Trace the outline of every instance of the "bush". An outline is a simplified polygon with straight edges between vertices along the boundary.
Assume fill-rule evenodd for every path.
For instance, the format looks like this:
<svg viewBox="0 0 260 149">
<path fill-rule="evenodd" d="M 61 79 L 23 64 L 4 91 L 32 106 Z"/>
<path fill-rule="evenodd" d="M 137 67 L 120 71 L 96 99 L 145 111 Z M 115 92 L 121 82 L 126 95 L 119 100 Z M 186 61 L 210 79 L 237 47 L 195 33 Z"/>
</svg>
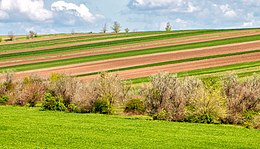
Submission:
<svg viewBox="0 0 260 149">
<path fill-rule="evenodd" d="M 69 112 L 74 112 L 79 113 L 80 111 L 76 105 L 71 103 L 71 104 L 68 105 L 66 111 Z"/>
<path fill-rule="evenodd" d="M 225 101 L 223 95 L 223 86 L 219 78 L 208 78 L 207 80 L 203 80 L 203 83 L 200 89 L 196 91 L 199 95 L 199 96 L 195 98 L 191 98 L 188 105 L 187 106 L 188 115 L 186 121 L 202 123 L 220 123 L 224 116 L 226 111 L 225 110 Z"/>
<path fill-rule="evenodd" d="M 43 101 L 44 94 L 47 88 L 46 83 L 40 78 L 36 76 L 30 76 L 23 79 L 24 80 L 15 83 L 15 87 L 12 93 L 12 99 L 14 100 L 14 104 L 22 106 L 29 104 L 30 107 L 34 107 L 37 103 Z"/>
<path fill-rule="evenodd" d="M 112 114 L 113 110 L 111 105 L 108 99 L 104 99 L 100 98 L 102 99 L 97 99 L 94 103 L 93 112 L 103 114 Z"/>
<path fill-rule="evenodd" d="M 62 98 L 60 97 L 55 96 L 50 93 L 46 93 L 44 99 L 43 105 L 42 106 L 43 110 L 48 110 L 61 111 L 65 111 L 66 109 L 66 108 L 62 101 Z"/>
<path fill-rule="evenodd" d="M 73 98 L 75 95 L 77 88 L 78 82 L 75 78 L 71 77 L 61 74 L 52 74 L 50 78 L 48 79 L 50 80 L 48 88 L 49 90 L 52 94 L 61 98 L 63 102 L 66 107 L 72 102 Z"/>
<path fill-rule="evenodd" d="M 92 101 L 94 104 L 98 99 L 97 103 L 101 102 L 102 103 L 107 103 L 107 104 L 109 107 L 109 109 L 121 106 L 129 96 L 131 94 L 129 94 L 131 90 L 131 86 L 129 85 L 124 84 L 119 77 L 114 75 L 104 73 L 100 75 L 100 77 L 91 82 L 89 86 L 87 87 L 89 88 L 88 90 L 89 96 L 90 94 L 88 101 Z"/>
<path fill-rule="evenodd" d="M 160 73 L 160 74 L 153 76 L 152 79 L 151 83 L 142 90 L 142 94 L 143 94 L 145 99 L 144 103 L 146 111 L 151 116 L 161 112 L 163 110 L 167 103 L 166 103 L 169 99 L 171 94 L 172 88 L 175 84 L 176 80 L 176 77 L 165 73 Z"/>
<path fill-rule="evenodd" d="M 189 78 L 179 79 L 176 76 L 165 73 L 160 73 L 152 78 L 151 84 L 144 89 L 142 93 L 143 94 L 145 99 L 144 103 L 145 107 L 147 113 L 157 119 L 158 115 L 163 115 L 165 116 L 160 116 L 160 119 L 165 118 L 166 120 L 177 121 L 184 121 L 184 120 L 186 116 L 186 105 L 190 98 L 192 98 L 196 97 L 197 88 L 198 88 L 200 84 L 199 80 L 195 79 L 194 80 Z"/>
<path fill-rule="evenodd" d="M 144 104 L 142 100 L 138 99 L 133 99 L 129 101 L 128 101 L 125 108 L 124 112 L 128 113 L 137 114 L 143 114 L 144 112 Z"/>
<path fill-rule="evenodd" d="M 9 97 L 5 95 L 1 95 L 0 93 L 0 105 L 4 105 L 8 102 L 9 98 Z"/>
<path fill-rule="evenodd" d="M 0 42 L 2 42 L 2 37 L 0 37 Z"/>
<path fill-rule="evenodd" d="M 223 122 L 227 123 L 238 124 L 243 124 L 248 119 L 246 118 L 248 115 L 244 113 L 246 113 L 249 111 L 253 112 L 257 112 L 256 113 L 260 111 L 260 82 L 260 78 L 255 75 L 244 80 L 239 80 L 237 76 L 233 75 L 224 78 L 224 82 L 225 86 L 224 85 L 225 94 L 227 98 L 227 115 Z"/>
<path fill-rule="evenodd" d="M 260 129 L 260 114 L 259 114 L 255 116 L 254 117 L 252 121 L 251 121 L 253 128 Z"/>
<path fill-rule="evenodd" d="M 96 99 L 94 98 L 96 97 L 92 91 L 89 87 L 87 83 L 79 83 L 77 87 L 76 91 L 73 97 L 72 103 L 76 106 L 77 106 L 78 112 L 85 113 L 89 113 L 93 111 L 93 106 Z"/>
</svg>

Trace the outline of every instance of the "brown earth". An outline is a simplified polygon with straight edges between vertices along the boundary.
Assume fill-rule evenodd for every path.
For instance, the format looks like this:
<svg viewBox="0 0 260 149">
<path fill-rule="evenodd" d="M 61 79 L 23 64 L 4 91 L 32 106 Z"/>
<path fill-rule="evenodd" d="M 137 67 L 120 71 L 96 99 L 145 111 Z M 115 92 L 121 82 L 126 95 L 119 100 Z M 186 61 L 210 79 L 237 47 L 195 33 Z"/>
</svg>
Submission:
<svg viewBox="0 0 260 149">
<path fill-rule="evenodd" d="M 242 62 L 248 62 L 259 61 L 260 59 L 260 53 L 254 53 L 250 54 L 240 55 L 227 57 L 219 58 L 204 60 L 195 61 L 169 65 L 152 67 L 147 68 L 143 68 L 131 70 L 121 71 L 113 73 L 113 74 L 117 74 L 120 78 L 125 79 L 131 79 L 145 77 L 154 75 L 160 72 L 165 72 L 174 73 L 186 71 L 213 67 L 222 66 L 239 63 Z M 92 75 L 94 76 L 88 76 L 79 78 L 82 80 L 87 81 L 88 81 L 93 79 L 97 77 L 97 75 Z"/>
<path fill-rule="evenodd" d="M 214 40 L 221 39 L 238 37 L 259 34 L 260 32 L 253 33 L 243 32 L 243 34 L 238 32 L 234 32 L 236 33 L 229 33 L 231 34 L 223 33 L 219 33 L 207 35 L 202 35 L 186 37 L 179 38 L 175 39 L 159 40 L 134 44 L 128 44 L 121 46 L 115 46 L 104 48 L 94 48 L 90 50 L 82 51 L 76 51 L 64 53 L 53 54 L 49 54 L 37 56 L 31 56 L 20 58 L 7 59 L 5 60 L 0 61 L 0 67 L 10 66 L 17 65 L 33 63 L 50 61 L 80 57 L 88 56 L 93 55 L 103 54 L 119 52 L 134 50 L 140 50 L 149 48 L 153 48 L 167 46 L 171 46 L 180 44 L 184 44 L 198 42 Z"/>
<path fill-rule="evenodd" d="M 146 55 L 138 56 L 108 60 L 91 62 L 71 65 L 51 68 L 47 68 L 43 69 L 20 72 L 16 73 L 15 78 L 22 78 L 31 74 L 32 73 L 36 73 L 42 76 L 47 76 L 54 72 L 61 73 L 67 73 L 73 75 L 83 74 L 100 71 L 105 71 L 107 70 L 121 68 L 134 66 L 161 62 L 168 61 L 178 60 L 196 57 L 200 57 L 214 55 L 239 52 L 260 49 L 260 41 L 256 41 L 252 42 L 242 43 L 211 47 L 186 50 L 176 51 L 164 53 Z M 145 70 L 145 72 L 149 72 L 150 69 L 155 70 L 148 75 L 151 75 L 158 72 L 157 69 L 160 70 L 168 66 L 173 66 L 177 65 L 178 66 L 184 64 L 185 68 L 186 63 L 182 63 L 178 64 L 175 64 L 138 69 L 132 70 L 129 72 L 134 71 L 130 74 L 133 74 L 133 72 L 137 72 L 138 75 L 140 70 Z M 252 61 L 256 60 L 256 56 L 258 59 L 259 53 L 254 53 L 250 54 L 246 54 L 237 56 L 233 56 L 222 58 L 215 58 L 218 59 L 230 59 L 240 57 L 242 61 L 233 61 L 236 63 L 244 61 L 244 57 L 248 57 L 248 55 L 252 56 Z M 82 77 L 84 79 L 92 78 L 96 76 L 89 76 L 87 77 Z M 127 78 L 126 75 L 125 73 L 122 78 Z M 227 62 L 222 62 L 224 66 Z M 206 60 L 201 60 L 197 62 L 206 61 Z M 168 72 L 172 72 L 171 68 Z M 133 75 L 134 78 L 139 77 Z M 193 62 L 187 62 L 190 63 L 197 63 Z M 198 69 L 195 66 L 194 69 Z M 207 61 L 212 61 L 210 59 Z M 122 72 L 117 72 L 120 74 Z M 121 71 L 124 72 L 126 71 Z"/>
</svg>

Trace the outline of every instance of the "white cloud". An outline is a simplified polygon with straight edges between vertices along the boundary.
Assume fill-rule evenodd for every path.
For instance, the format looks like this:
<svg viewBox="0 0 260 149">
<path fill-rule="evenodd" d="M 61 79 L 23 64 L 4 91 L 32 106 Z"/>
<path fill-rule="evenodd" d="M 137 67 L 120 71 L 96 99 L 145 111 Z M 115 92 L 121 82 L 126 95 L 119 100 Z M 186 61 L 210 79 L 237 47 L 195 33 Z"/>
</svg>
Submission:
<svg viewBox="0 0 260 149">
<path fill-rule="evenodd" d="M 5 11 L 0 10 L 0 19 L 7 19 L 9 16 Z"/>
<path fill-rule="evenodd" d="M 200 9 L 199 7 L 194 5 L 193 2 L 192 2 L 188 0 L 131 0 L 129 4 L 128 5 L 130 8 L 138 10 L 153 10 L 151 11 L 158 10 L 168 10 L 172 12 L 187 12 L 189 13 L 197 11 Z"/>
<path fill-rule="evenodd" d="M 244 22 L 242 26 L 245 27 L 252 27 L 254 23 L 253 21 L 251 22 Z"/>
<path fill-rule="evenodd" d="M 104 17 L 101 15 L 96 15 L 92 14 L 87 6 L 83 4 L 77 5 L 73 3 L 68 3 L 64 1 L 56 1 L 58 2 L 54 2 L 51 6 L 51 10 L 55 12 L 63 12 L 71 14 L 81 18 L 85 21 L 88 22 L 92 23 L 96 21 L 98 19 Z M 74 24 L 75 22 L 75 20 L 69 20 L 69 24 Z"/>
<path fill-rule="evenodd" d="M 224 16 L 229 17 L 233 17 L 237 16 L 236 12 L 232 9 L 231 10 L 230 6 L 227 4 L 223 5 L 220 5 L 219 7 L 224 15 Z"/>
<path fill-rule="evenodd" d="M 190 12 L 195 12 L 200 10 L 200 7 L 196 6 L 193 5 L 195 4 L 193 4 L 190 2 L 189 1 L 187 11 Z"/>
<path fill-rule="evenodd" d="M 29 19 L 35 21 L 45 21 L 50 19 L 54 16 L 52 16 L 52 12 L 44 8 L 44 1 L 42 0 L 1 0 L 0 3 L 0 18 L 5 19 L 13 19 L 17 17 L 18 18 L 21 20 L 22 19 Z"/>
</svg>

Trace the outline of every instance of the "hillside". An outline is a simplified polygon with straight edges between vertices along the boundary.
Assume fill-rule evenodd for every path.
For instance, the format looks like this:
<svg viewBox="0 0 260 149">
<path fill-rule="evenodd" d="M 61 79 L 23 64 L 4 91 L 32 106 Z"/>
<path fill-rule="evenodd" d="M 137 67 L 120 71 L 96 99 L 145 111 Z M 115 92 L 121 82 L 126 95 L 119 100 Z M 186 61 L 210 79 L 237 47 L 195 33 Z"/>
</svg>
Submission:
<svg viewBox="0 0 260 149">
<path fill-rule="evenodd" d="M 61 35 L 54 37 L 43 37 L 30 40 L 22 40 L 13 42 L 9 42 L 0 44 L 0 71 L 4 72 L 7 70 L 11 70 L 15 72 L 15 78 L 22 78 L 33 73 L 42 76 L 48 76 L 52 73 L 64 73 L 79 77 L 83 80 L 89 80 L 95 78 L 98 73 L 105 71 L 116 73 L 123 79 L 133 79 L 139 82 L 145 81 L 147 77 L 163 71 L 174 73 L 178 73 L 179 76 L 196 75 L 208 76 L 208 74 L 213 75 L 222 75 L 228 72 L 236 73 L 242 76 L 254 73 L 258 73 L 260 70 L 260 29 L 246 29 L 241 30 L 194 30 L 167 32 L 148 32 L 112 34 L 97 34 Z"/>
</svg>

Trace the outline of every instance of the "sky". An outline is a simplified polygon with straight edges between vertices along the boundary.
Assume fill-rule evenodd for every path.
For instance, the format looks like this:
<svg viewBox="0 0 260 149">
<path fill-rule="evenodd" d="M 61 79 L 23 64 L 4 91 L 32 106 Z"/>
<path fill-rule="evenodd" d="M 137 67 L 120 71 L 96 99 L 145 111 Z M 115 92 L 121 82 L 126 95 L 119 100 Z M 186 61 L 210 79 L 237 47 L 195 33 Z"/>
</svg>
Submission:
<svg viewBox="0 0 260 149">
<path fill-rule="evenodd" d="M 110 32 L 114 20 L 120 23 L 123 29 L 128 28 L 132 31 L 148 31 L 165 30 L 166 23 L 170 22 L 174 30 L 197 29 L 237 28 L 251 28 L 260 27 L 260 0 L 0 0 L 0 34 L 5 35 L 11 31 L 17 34 L 26 34 L 31 30 L 37 32 L 38 34 L 59 33 L 84 32 L 100 32 L 105 23 L 107 25 Z"/>
</svg>

